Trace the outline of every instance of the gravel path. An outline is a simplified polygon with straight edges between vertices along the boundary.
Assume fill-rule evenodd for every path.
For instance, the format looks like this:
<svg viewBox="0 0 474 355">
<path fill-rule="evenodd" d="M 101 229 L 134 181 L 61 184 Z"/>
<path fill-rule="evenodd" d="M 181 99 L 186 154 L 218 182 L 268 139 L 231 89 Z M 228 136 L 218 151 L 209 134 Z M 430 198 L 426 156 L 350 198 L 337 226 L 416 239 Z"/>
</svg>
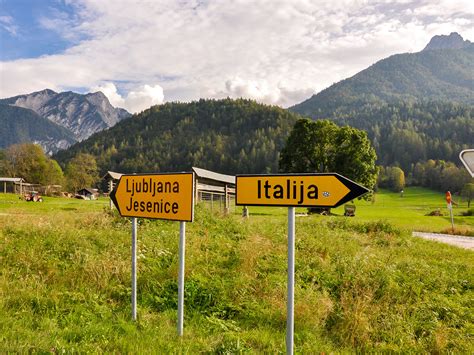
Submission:
<svg viewBox="0 0 474 355">
<path fill-rule="evenodd" d="M 474 237 L 459 236 L 455 236 L 446 234 L 431 233 L 419 232 L 413 232 L 412 235 L 418 237 L 424 238 L 425 239 L 432 240 L 457 246 L 465 249 L 474 250 Z"/>
</svg>

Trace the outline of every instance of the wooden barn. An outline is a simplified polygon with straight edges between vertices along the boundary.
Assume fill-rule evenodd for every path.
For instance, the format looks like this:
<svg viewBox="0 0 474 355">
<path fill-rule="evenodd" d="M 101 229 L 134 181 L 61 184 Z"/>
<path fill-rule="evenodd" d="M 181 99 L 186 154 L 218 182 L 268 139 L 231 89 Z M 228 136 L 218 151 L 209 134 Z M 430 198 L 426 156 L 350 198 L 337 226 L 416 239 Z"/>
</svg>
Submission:
<svg viewBox="0 0 474 355">
<path fill-rule="evenodd" d="M 3 186 L 3 192 L 5 193 L 10 192 L 8 193 L 23 194 L 25 191 L 25 179 L 21 178 L 0 177 L 0 182 Z"/>
<path fill-rule="evenodd" d="M 209 204 L 212 209 L 219 209 L 227 213 L 230 209 L 235 207 L 235 187 L 236 181 L 235 176 L 222 174 L 199 168 L 193 166 L 192 170 L 195 174 L 195 202 L 205 202 Z"/>
</svg>

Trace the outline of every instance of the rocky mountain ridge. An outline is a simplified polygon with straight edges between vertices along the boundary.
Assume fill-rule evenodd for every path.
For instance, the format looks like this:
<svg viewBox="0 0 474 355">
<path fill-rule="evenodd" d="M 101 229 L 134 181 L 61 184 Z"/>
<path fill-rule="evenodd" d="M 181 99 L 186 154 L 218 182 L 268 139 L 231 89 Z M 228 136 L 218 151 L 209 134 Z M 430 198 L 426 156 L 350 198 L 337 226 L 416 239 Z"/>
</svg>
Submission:
<svg viewBox="0 0 474 355">
<path fill-rule="evenodd" d="M 35 137 L 35 131 L 29 130 L 29 134 L 25 134 L 21 140 L 32 141 L 41 144 L 48 152 L 55 152 L 72 144 L 86 139 L 95 133 L 113 126 L 125 118 L 132 115 L 125 110 L 113 107 L 105 95 L 101 92 L 82 94 L 75 93 L 70 91 L 59 93 L 49 89 L 0 100 L 0 110 L 4 110 L 3 120 L 18 120 L 18 114 L 26 116 L 31 122 L 32 116 L 31 112 L 16 110 L 16 115 L 8 118 L 5 112 L 12 112 L 5 109 L 7 105 L 31 111 L 52 123 L 67 130 L 72 134 L 65 137 L 59 137 L 56 129 L 52 137 L 47 136 Z M 0 141 L 0 147 L 4 147 L 6 143 Z M 52 129 L 41 129 L 43 133 Z"/>
<path fill-rule="evenodd" d="M 430 50 L 451 49 L 460 49 L 468 47 L 473 43 L 468 40 L 464 40 L 462 36 L 456 32 L 453 32 L 448 35 L 438 35 L 434 36 L 423 50 L 424 51 Z"/>
</svg>

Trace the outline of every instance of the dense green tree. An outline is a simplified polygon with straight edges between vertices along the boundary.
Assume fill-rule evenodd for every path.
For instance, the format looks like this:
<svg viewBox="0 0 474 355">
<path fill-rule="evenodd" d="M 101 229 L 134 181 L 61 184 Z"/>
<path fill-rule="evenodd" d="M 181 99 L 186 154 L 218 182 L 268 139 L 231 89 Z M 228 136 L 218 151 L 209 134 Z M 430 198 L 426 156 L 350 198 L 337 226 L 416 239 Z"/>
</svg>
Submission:
<svg viewBox="0 0 474 355">
<path fill-rule="evenodd" d="M 336 132 L 339 128 L 333 123 L 326 120 L 312 121 L 305 119 L 300 119 L 295 124 L 280 155 L 279 166 L 280 171 L 300 173 L 307 172 L 329 172 L 334 164 L 331 160 L 334 156 L 334 148 Z"/>
<path fill-rule="evenodd" d="M 387 188 L 393 191 L 398 192 L 402 191 L 405 186 L 405 174 L 403 170 L 399 167 L 387 167 L 385 168 L 381 167 L 378 179 L 378 183 L 379 187 Z"/>
<path fill-rule="evenodd" d="M 91 154 L 79 153 L 68 163 L 66 167 L 65 174 L 66 179 L 68 188 L 72 191 L 76 192 L 82 188 L 92 187 L 99 179 L 97 165 L 95 159 Z"/>
<path fill-rule="evenodd" d="M 34 183 L 43 185 L 60 184 L 62 183 L 63 175 L 62 171 L 57 162 L 49 158 L 44 152 L 42 148 L 38 145 L 30 143 L 12 145 L 5 150 L 4 149 L 2 163 L 0 163 L 3 175 L 14 177 L 21 177 L 30 183 Z"/>
<path fill-rule="evenodd" d="M 279 164 L 280 172 L 294 173 L 317 172 L 321 173 L 332 172 L 338 173 L 355 181 L 370 189 L 374 188 L 378 171 L 375 165 L 376 156 L 375 151 L 367 137 L 366 133 L 351 127 L 339 127 L 333 123 L 326 120 L 313 121 L 305 119 L 300 119 L 296 123 L 288 138 L 286 145 L 281 152 Z"/>
<path fill-rule="evenodd" d="M 473 180 L 464 168 L 456 166 L 454 163 L 441 160 L 427 160 L 429 161 L 417 163 L 413 171 L 413 184 L 427 187 L 441 191 L 450 191 L 454 193 L 459 193 L 465 184 L 469 183 Z"/>
</svg>

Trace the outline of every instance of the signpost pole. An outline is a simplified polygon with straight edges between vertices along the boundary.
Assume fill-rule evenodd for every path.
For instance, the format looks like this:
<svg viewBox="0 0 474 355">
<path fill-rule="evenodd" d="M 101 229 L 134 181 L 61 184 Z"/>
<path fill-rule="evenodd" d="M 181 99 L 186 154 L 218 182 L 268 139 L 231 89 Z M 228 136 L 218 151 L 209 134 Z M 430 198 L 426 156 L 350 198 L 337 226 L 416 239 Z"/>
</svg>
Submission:
<svg viewBox="0 0 474 355">
<path fill-rule="evenodd" d="M 137 280 L 136 276 L 137 252 L 136 253 L 137 245 L 137 218 L 133 216 L 132 221 L 132 292 L 131 296 L 132 302 L 132 318 L 135 322 L 137 317 L 136 298 L 136 280 Z"/>
<path fill-rule="evenodd" d="M 186 222 L 180 222 L 180 229 L 179 252 L 179 264 L 178 287 L 178 326 L 177 324 L 178 331 L 178 335 L 181 336 L 183 335 L 183 324 L 184 302 L 184 283 L 185 261 L 185 232 Z"/>
<path fill-rule="evenodd" d="M 291 355 L 293 354 L 294 340 L 294 284 L 295 262 L 295 207 L 289 207 L 288 210 L 288 277 L 287 316 L 287 329 L 286 344 L 287 354 Z"/>
<path fill-rule="evenodd" d="M 452 231 L 454 235 L 454 224 L 452 206 L 452 197 L 450 191 L 447 191 L 446 193 L 446 197 L 447 207 L 450 212 L 451 221 L 452 227 Z"/>
<path fill-rule="evenodd" d="M 454 227 L 453 210 L 452 203 L 450 203 L 452 202 L 448 203 L 448 208 L 450 212 L 451 221 L 452 227 L 452 231 L 454 235 Z"/>
</svg>

